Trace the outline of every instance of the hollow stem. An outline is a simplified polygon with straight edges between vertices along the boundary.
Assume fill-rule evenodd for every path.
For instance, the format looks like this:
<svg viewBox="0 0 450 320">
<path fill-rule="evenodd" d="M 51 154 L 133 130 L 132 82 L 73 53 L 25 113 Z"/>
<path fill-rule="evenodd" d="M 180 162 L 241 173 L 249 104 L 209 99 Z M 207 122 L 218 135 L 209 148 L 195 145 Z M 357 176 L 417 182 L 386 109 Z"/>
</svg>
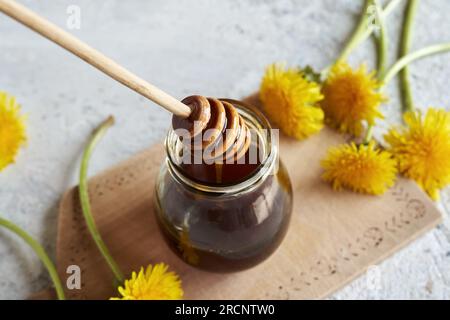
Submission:
<svg viewBox="0 0 450 320">
<path fill-rule="evenodd" d="M 375 4 L 377 20 L 377 24 L 379 28 L 379 33 L 377 36 L 377 55 L 378 59 L 377 74 L 380 75 L 384 74 L 386 69 L 387 64 L 388 48 L 388 43 L 387 30 L 385 20 L 383 15 L 381 6 L 379 4 L 379 0 L 375 0 Z"/>
<path fill-rule="evenodd" d="M 373 131 L 374 125 L 369 125 L 367 129 L 367 131 L 362 143 L 365 145 L 369 144 L 369 143 L 371 140 L 373 135 Z"/>
<path fill-rule="evenodd" d="M 368 28 L 368 10 L 372 4 L 374 6 L 373 0 L 366 0 L 360 19 L 357 26 L 349 40 L 336 61 L 346 60 L 350 54 L 357 46 L 368 38 L 373 32 L 373 28 Z M 402 0 L 391 0 L 380 13 L 380 16 L 384 19 L 399 5 Z"/>
<path fill-rule="evenodd" d="M 365 3 L 358 23 L 355 29 L 338 58 L 337 57 L 336 61 L 346 60 L 350 54 L 353 50 L 360 42 L 361 37 L 366 30 L 368 26 L 368 17 L 367 12 L 370 6 L 373 5 L 373 0 L 365 0 Z"/>
<path fill-rule="evenodd" d="M 407 55 L 398 60 L 394 65 L 381 76 L 381 81 L 384 86 L 397 75 L 399 71 L 400 71 L 406 66 L 415 61 L 428 56 L 449 51 L 450 51 L 450 43 L 442 43 L 444 44 L 439 44 L 423 48 Z"/>
<path fill-rule="evenodd" d="M 34 251 L 42 262 L 46 268 L 54 285 L 56 292 L 58 300 L 65 300 L 65 296 L 63 287 L 55 266 L 47 254 L 42 246 L 32 237 L 25 231 L 13 223 L 7 220 L 0 217 L 0 225 L 11 231 L 24 240 Z"/>
<path fill-rule="evenodd" d="M 384 19 L 384 21 L 403 0 L 391 0 L 385 7 L 381 14 L 382 19 Z M 357 45 L 361 42 L 362 42 L 369 38 L 373 31 L 373 28 L 367 28 L 361 35 L 361 37 Z"/>
<path fill-rule="evenodd" d="M 401 40 L 400 47 L 400 58 L 408 54 L 411 45 L 412 31 L 412 27 L 414 18 L 417 10 L 419 0 L 409 0 L 406 8 L 405 13 L 402 30 Z M 409 79 L 410 76 L 409 67 L 406 65 L 400 73 L 400 84 L 402 103 L 403 107 L 403 111 L 411 111 L 414 109 L 413 98 L 412 92 Z"/>
<path fill-rule="evenodd" d="M 87 180 L 88 165 L 93 151 L 98 143 L 105 134 L 108 128 L 114 124 L 114 117 L 110 117 L 102 123 L 95 131 L 90 141 L 84 151 L 81 164 L 79 180 L 79 191 L 82 210 L 88 229 L 99 250 L 111 269 L 116 279 L 119 283 L 123 283 L 124 277 L 118 265 L 113 259 L 96 226 L 91 210 L 88 191 L 88 178 Z"/>
<path fill-rule="evenodd" d="M 383 16 L 381 7 L 378 0 L 375 0 L 376 11 L 377 17 L 377 22 L 379 29 L 379 33 L 376 38 L 377 42 L 377 57 L 378 61 L 377 72 L 378 77 L 385 73 L 387 62 L 388 49 L 389 45 L 387 34 L 387 30 L 385 20 Z M 363 144 L 367 145 L 372 138 L 374 125 L 370 124 L 367 129 L 366 135 L 363 140 Z"/>
</svg>

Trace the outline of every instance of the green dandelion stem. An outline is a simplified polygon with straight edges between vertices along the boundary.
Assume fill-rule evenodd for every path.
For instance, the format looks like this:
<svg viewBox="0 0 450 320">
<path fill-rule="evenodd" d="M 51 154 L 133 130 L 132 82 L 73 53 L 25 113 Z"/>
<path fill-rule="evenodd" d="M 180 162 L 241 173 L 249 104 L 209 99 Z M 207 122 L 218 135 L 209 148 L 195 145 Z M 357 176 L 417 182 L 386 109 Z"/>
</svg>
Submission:
<svg viewBox="0 0 450 320">
<path fill-rule="evenodd" d="M 386 69 L 388 50 L 389 45 L 388 41 L 386 24 L 383 16 L 381 7 L 378 0 L 375 1 L 377 19 L 377 23 L 380 29 L 378 34 L 376 38 L 377 42 L 377 53 L 378 65 L 377 72 L 378 76 L 383 75 Z M 373 134 L 374 125 L 372 124 L 368 126 L 366 134 L 363 140 L 363 144 L 367 145 L 371 141 Z"/>
<path fill-rule="evenodd" d="M 411 45 L 412 31 L 413 22 L 417 9 L 419 0 L 410 0 L 407 5 L 402 29 L 401 41 L 400 46 L 400 57 L 403 57 L 408 54 Z M 403 111 L 411 111 L 414 109 L 413 98 L 412 92 L 409 79 L 410 76 L 409 67 L 406 65 L 400 73 L 400 85 L 401 95 L 403 107 Z"/>
<path fill-rule="evenodd" d="M 7 220 L 0 217 L 0 225 L 11 231 L 24 240 L 34 251 L 42 262 L 46 268 L 54 285 L 56 292 L 58 300 L 65 300 L 65 296 L 63 287 L 55 266 L 45 251 L 45 249 L 32 237 L 25 231 L 18 226 L 11 222 Z"/>
<path fill-rule="evenodd" d="M 411 63 L 415 61 L 431 55 L 433 55 L 450 51 L 450 43 L 444 43 L 442 44 L 432 45 L 416 51 L 405 56 L 398 60 L 385 74 L 381 76 L 381 81 L 385 86 L 391 80 L 405 67 Z"/>
<path fill-rule="evenodd" d="M 98 143 L 105 134 L 108 128 L 114 124 L 114 117 L 110 117 L 102 123 L 95 131 L 90 141 L 84 151 L 81 164 L 79 180 L 79 192 L 82 210 L 88 229 L 99 250 L 109 266 L 118 282 L 123 283 L 124 277 L 118 265 L 113 259 L 96 226 L 91 210 L 88 191 L 88 178 L 87 180 L 88 165 L 93 151 Z"/>
<path fill-rule="evenodd" d="M 375 0 L 375 7 L 377 20 L 377 24 L 379 28 L 379 33 L 377 36 L 377 65 L 378 63 L 377 70 L 377 74 L 380 75 L 384 74 L 386 69 L 387 64 L 388 48 L 389 46 L 388 41 L 386 24 L 383 15 L 381 6 L 379 4 L 379 0 Z"/>
<path fill-rule="evenodd" d="M 374 6 L 373 0 L 366 0 L 363 9 L 359 22 L 352 35 L 336 61 L 346 60 L 350 54 L 357 46 L 368 38 L 373 33 L 373 28 L 368 26 L 369 22 L 369 17 L 368 12 L 371 5 Z M 384 20 L 399 4 L 403 0 L 391 0 L 381 12 L 381 16 Z"/>
<path fill-rule="evenodd" d="M 337 59 L 337 61 L 346 60 L 349 55 L 353 50 L 360 42 L 363 33 L 367 30 L 368 20 L 367 12 L 370 6 L 373 5 L 373 0 L 366 0 L 361 15 L 360 19 L 354 31 L 346 45 Z"/>
<path fill-rule="evenodd" d="M 385 7 L 381 14 L 381 18 L 385 20 L 393 11 L 403 0 L 391 0 Z M 374 31 L 373 28 L 365 28 L 367 29 L 363 32 L 359 41 L 358 44 L 364 41 L 369 38 L 373 31 Z"/>
<path fill-rule="evenodd" d="M 372 138 L 373 134 L 374 125 L 369 125 L 367 129 L 366 136 L 364 138 L 362 143 L 365 145 L 368 145 L 370 142 Z"/>
</svg>

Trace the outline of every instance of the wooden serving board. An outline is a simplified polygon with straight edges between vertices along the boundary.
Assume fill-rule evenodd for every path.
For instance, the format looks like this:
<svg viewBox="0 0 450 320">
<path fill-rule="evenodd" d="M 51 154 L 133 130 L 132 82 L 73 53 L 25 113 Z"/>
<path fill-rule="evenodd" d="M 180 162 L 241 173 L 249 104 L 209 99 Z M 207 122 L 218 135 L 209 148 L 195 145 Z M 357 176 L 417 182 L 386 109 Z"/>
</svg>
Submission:
<svg viewBox="0 0 450 320">
<path fill-rule="evenodd" d="M 127 275 L 150 263 L 165 262 L 181 276 L 186 299 L 310 299 L 323 298 L 366 271 L 368 267 L 378 263 L 438 224 L 441 220 L 441 215 L 426 195 L 411 181 L 399 179 L 397 184 L 383 196 L 365 196 L 346 191 L 336 192 L 320 179 L 321 171 L 319 163 L 330 146 L 345 142 L 345 137 L 325 128 L 318 134 L 301 143 L 282 136 L 280 141 L 281 156 L 289 172 L 293 184 L 294 196 L 294 206 L 292 220 L 287 236 L 279 249 L 266 261 L 250 270 L 232 274 L 217 274 L 200 271 L 187 265 L 171 252 L 159 232 L 154 215 L 153 203 L 155 179 L 164 157 L 163 144 L 158 144 L 143 152 L 91 179 L 89 183 L 93 213 L 99 229 L 112 254 Z M 66 290 L 67 297 L 71 299 L 105 299 L 118 295 L 113 283 L 113 276 L 88 233 L 80 208 L 77 188 L 73 188 L 64 195 L 60 207 L 57 246 L 57 269 L 64 282 L 68 275 L 65 271 L 69 265 L 78 265 L 81 269 L 81 290 Z M 253 99 L 250 103 L 258 103 Z M 107 137 L 103 143 L 108 143 Z"/>
</svg>

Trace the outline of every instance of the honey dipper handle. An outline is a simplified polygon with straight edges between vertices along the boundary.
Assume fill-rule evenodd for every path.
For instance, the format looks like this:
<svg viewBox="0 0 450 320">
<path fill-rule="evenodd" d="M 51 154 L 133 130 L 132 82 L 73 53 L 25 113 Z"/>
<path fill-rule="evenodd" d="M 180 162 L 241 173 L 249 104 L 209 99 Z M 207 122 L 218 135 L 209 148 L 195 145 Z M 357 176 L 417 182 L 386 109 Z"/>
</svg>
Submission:
<svg viewBox="0 0 450 320">
<path fill-rule="evenodd" d="M 40 34 L 55 43 L 64 48 L 114 79 L 166 109 L 176 115 L 183 117 L 188 117 L 191 111 L 189 107 L 160 89 L 137 76 L 103 54 L 88 45 L 74 36 L 67 32 L 23 6 L 12 0 L 0 0 L 0 11 Z"/>
</svg>

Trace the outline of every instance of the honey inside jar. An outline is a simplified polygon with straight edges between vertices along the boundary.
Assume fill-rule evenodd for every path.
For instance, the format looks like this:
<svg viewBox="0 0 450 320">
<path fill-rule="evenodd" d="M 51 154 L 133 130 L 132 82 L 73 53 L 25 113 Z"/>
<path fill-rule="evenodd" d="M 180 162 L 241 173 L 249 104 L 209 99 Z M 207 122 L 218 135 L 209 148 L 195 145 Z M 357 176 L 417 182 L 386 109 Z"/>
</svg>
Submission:
<svg viewBox="0 0 450 320">
<path fill-rule="evenodd" d="M 217 186 L 235 184 L 243 181 L 260 167 L 261 163 L 261 157 L 257 156 L 252 157 L 250 153 L 252 149 L 249 150 L 238 163 L 238 161 L 218 163 L 206 163 L 203 161 L 196 163 L 193 155 L 188 163 L 181 163 L 180 167 L 185 175 L 194 181 L 200 183 L 204 183 Z M 261 152 L 258 146 L 255 146 L 255 153 L 259 155 Z"/>
<path fill-rule="evenodd" d="M 289 177 L 283 165 L 279 162 L 277 148 L 270 135 L 266 136 L 262 134 L 263 129 L 270 127 L 262 115 L 248 109 L 239 102 L 232 102 L 252 132 L 252 142 L 255 148 L 249 147 L 243 155 L 239 158 L 240 162 L 207 163 L 207 160 L 194 163 L 193 154 L 187 154 L 189 164 L 179 160 L 186 159 L 186 151 L 179 137 L 173 131 L 169 132 L 166 142 L 168 158 L 162 168 L 156 187 L 156 207 L 157 219 L 164 237 L 173 251 L 186 262 L 196 267 L 215 272 L 232 272 L 252 267 L 270 256 L 280 244 L 286 233 L 292 209 L 292 192 Z M 254 157 L 255 151 L 258 156 Z"/>
</svg>

